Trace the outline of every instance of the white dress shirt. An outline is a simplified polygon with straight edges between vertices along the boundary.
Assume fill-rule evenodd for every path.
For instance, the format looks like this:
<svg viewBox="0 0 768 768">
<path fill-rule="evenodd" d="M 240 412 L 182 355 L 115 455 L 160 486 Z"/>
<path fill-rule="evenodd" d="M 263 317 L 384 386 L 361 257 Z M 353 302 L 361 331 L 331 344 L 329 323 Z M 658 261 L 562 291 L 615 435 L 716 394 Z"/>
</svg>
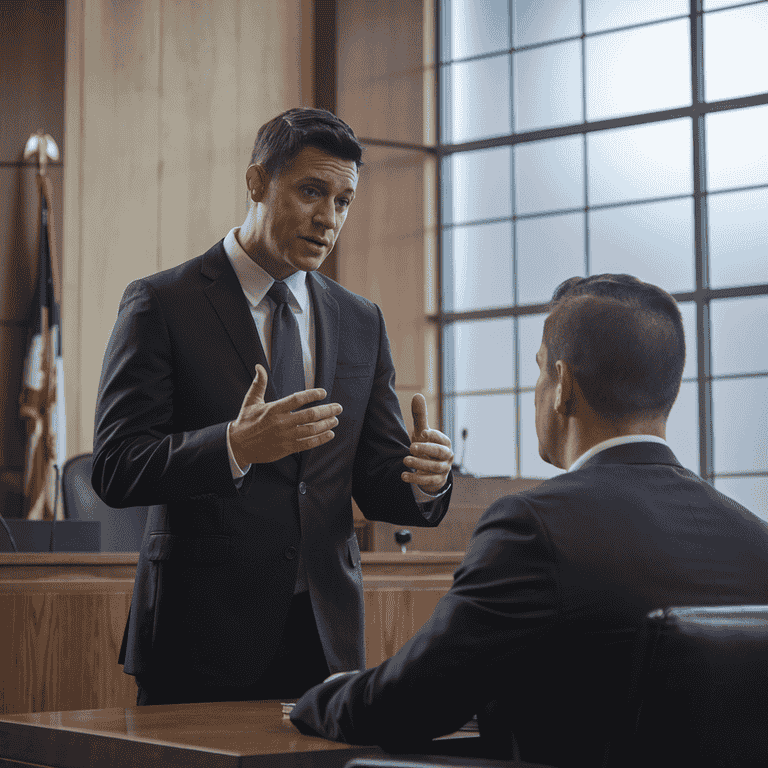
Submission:
<svg viewBox="0 0 768 768">
<path fill-rule="evenodd" d="M 608 439 L 597 444 L 584 453 L 571 465 L 567 471 L 571 472 L 581 468 L 586 461 L 596 454 L 602 451 L 615 446 L 633 443 L 644 442 L 653 442 L 662 444 L 670 447 L 668 443 L 663 438 L 653 435 L 626 435 Z"/>
</svg>

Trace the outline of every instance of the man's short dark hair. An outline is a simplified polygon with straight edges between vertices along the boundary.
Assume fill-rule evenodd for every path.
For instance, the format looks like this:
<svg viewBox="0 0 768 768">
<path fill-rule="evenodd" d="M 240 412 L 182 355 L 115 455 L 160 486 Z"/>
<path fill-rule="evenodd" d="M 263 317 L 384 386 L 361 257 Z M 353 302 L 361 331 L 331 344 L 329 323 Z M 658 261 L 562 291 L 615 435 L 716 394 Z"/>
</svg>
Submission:
<svg viewBox="0 0 768 768">
<path fill-rule="evenodd" d="M 284 112 L 263 125 L 258 132 L 251 159 L 251 164 L 261 163 L 270 175 L 277 173 L 305 147 L 312 146 L 338 158 L 354 161 L 358 170 L 362 163 L 362 154 L 363 148 L 348 125 L 334 114 L 326 110 L 307 108 L 294 108 Z"/>
<path fill-rule="evenodd" d="M 631 416 L 667 417 L 679 392 L 685 360 L 685 341 L 681 315 L 675 299 L 667 291 L 626 274 L 602 274 L 584 278 L 574 277 L 562 283 L 555 291 L 545 323 L 543 339 L 547 352 L 549 376 L 556 376 L 555 364 L 559 359 L 569 364 L 588 404 L 600 415 L 612 421 Z"/>
</svg>

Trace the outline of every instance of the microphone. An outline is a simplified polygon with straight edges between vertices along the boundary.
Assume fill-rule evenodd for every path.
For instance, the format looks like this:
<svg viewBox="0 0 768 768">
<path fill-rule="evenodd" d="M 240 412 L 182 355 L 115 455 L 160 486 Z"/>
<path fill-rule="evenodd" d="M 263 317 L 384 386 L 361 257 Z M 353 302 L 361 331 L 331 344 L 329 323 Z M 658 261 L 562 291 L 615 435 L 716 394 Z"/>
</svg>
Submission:
<svg viewBox="0 0 768 768">
<path fill-rule="evenodd" d="M 470 476 L 471 474 L 463 469 L 466 451 L 466 444 L 468 436 L 468 428 L 463 428 L 461 432 L 462 447 L 461 450 L 461 457 L 458 464 L 454 463 L 452 467 L 453 473 L 459 475 Z"/>
</svg>

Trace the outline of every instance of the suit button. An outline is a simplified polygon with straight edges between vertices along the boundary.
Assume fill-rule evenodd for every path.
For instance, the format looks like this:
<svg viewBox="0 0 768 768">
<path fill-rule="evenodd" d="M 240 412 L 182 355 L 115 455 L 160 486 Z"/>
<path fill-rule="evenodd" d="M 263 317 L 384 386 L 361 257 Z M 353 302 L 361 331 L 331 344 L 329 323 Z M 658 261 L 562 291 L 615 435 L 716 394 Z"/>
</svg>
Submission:
<svg viewBox="0 0 768 768">
<path fill-rule="evenodd" d="M 297 550 L 294 546 L 290 546 L 285 549 L 284 554 L 285 558 L 289 560 L 295 559 L 297 555 Z"/>
<path fill-rule="evenodd" d="M 302 481 L 301 483 L 300 481 L 298 488 L 299 492 L 303 495 L 306 494 L 307 487 L 305 483 Z"/>
</svg>

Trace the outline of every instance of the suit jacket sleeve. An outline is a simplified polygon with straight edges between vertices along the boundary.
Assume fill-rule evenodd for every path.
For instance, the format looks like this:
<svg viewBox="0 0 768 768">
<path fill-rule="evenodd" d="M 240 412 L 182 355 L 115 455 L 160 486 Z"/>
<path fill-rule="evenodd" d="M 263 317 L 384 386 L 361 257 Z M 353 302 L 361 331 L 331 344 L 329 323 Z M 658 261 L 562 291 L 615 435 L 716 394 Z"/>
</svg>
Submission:
<svg viewBox="0 0 768 768">
<path fill-rule="evenodd" d="M 409 433 L 403 420 L 395 390 L 395 371 L 384 321 L 380 309 L 376 307 L 379 322 L 378 357 L 370 396 L 360 439 L 355 456 L 352 493 L 366 519 L 389 522 L 396 525 L 437 526 L 447 512 L 450 496 L 450 489 L 432 501 L 416 502 L 412 487 L 401 479 L 401 473 L 406 470 L 403 459 L 410 451 Z"/>
<path fill-rule="evenodd" d="M 212 494 L 219 496 L 235 496 L 248 490 L 247 478 L 238 490 L 232 478 L 226 446 L 227 421 L 196 429 L 186 429 L 181 416 L 174 411 L 174 393 L 177 387 L 189 385 L 177 381 L 174 372 L 173 351 L 161 305 L 151 286 L 142 280 L 128 286 L 121 301 L 115 326 L 105 353 L 97 402 L 94 442 L 93 486 L 106 503 L 114 507 L 159 504 Z"/>
<path fill-rule="evenodd" d="M 422 629 L 391 658 L 372 669 L 315 686 L 300 698 L 290 718 L 301 732 L 355 744 L 377 744 L 392 751 L 408 750 L 434 738 L 455 731 L 480 710 L 498 688 L 498 672 L 501 665 L 535 663 L 530 651 L 558 615 L 558 594 L 556 572 L 549 542 L 537 517 L 523 500 L 507 496 L 488 509 L 478 525 L 451 588 Z"/>
</svg>

